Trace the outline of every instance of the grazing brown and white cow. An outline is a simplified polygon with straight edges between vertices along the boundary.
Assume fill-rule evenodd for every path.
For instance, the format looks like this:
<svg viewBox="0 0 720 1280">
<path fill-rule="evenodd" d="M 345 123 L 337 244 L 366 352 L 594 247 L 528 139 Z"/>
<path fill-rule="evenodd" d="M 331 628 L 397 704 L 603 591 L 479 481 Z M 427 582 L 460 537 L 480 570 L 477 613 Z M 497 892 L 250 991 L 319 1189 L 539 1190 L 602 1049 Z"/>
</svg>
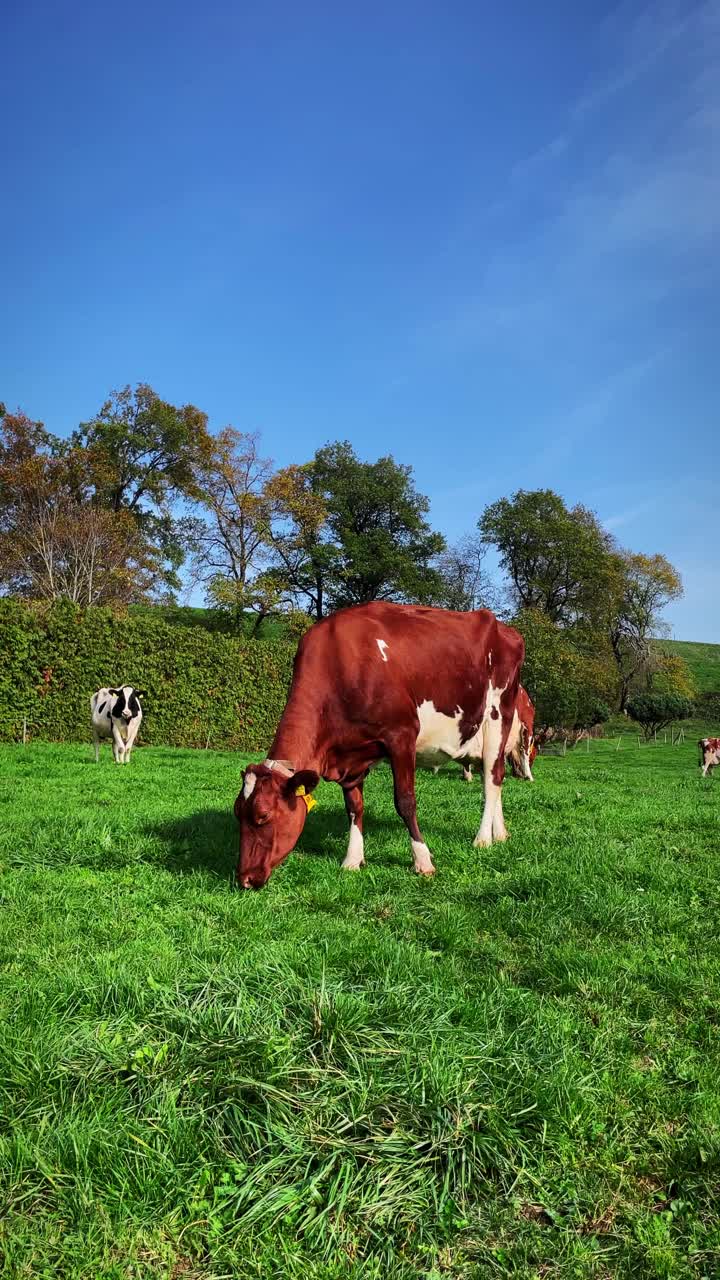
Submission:
<svg viewBox="0 0 720 1280">
<path fill-rule="evenodd" d="M 96 764 L 99 760 L 100 739 L 112 737 L 113 756 L 116 763 L 129 763 L 131 751 L 138 733 L 142 719 L 142 710 L 139 699 L 144 696 L 143 692 L 128 685 L 117 688 L 101 688 L 91 697 L 91 724 L 94 743 Z"/>
<path fill-rule="evenodd" d="M 703 778 L 714 768 L 720 764 L 720 738 L 716 737 L 700 739 L 698 744 L 700 752 L 700 765 Z"/>
<path fill-rule="evenodd" d="M 534 738 L 534 725 L 535 707 L 526 691 L 522 685 L 519 686 L 515 715 L 506 747 L 506 756 L 510 761 L 514 776 L 534 781 L 531 769 L 537 754 L 537 749 Z M 470 783 L 473 779 L 471 763 L 466 763 L 461 766 L 464 780 Z"/>
<path fill-rule="evenodd" d="M 371 766 L 385 757 L 391 764 L 396 809 L 409 831 L 416 871 L 426 876 L 435 872 L 431 857 L 416 820 L 415 764 L 434 765 L 438 760 L 472 758 L 483 760 L 485 807 L 475 844 L 482 847 L 507 838 L 501 799 L 506 750 L 515 712 L 524 645 L 522 637 L 486 610 L 465 613 L 376 602 L 343 610 L 315 625 L 301 640 L 295 659 L 291 690 L 267 759 L 247 767 L 234 809 L 241 829 L 237 879 L 243 888 L 259 888 L 298 842 L 319 778 L 337 782 L 342 787 L 351 830 L 343 868 L 358 869 L 364 862 L 363 827 L 363 784 Z"/>
</svg>

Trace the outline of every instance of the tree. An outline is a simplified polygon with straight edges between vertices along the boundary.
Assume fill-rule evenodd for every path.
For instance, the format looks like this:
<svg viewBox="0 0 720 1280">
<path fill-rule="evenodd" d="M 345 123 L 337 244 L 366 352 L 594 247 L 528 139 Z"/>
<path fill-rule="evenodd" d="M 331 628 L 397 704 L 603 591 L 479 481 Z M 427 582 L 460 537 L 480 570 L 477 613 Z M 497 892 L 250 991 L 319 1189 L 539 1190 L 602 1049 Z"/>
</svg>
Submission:
<svg viewBox="0 0 720 1280">
<path fill-rule="evenodd" d="M 441 553 L 435 561 L 435 567 L 442 580 L 441 594 L 436 603 L 450 609 L 464 611 L 486 608 L 492 609 L 496 608 L 496 590 L 485 569 L 484 563 L 487 549 L 478 535 L 467 535 Z"/>
<path fill-rule="evenodd" d="M 636 694 L 627 701 L 627 710 L 629 717 L 642 726 L 645 738 L 649 739 L 656 732 L 678 721 L 690 718 L 693 712 L 693 705 L 690 700 L 677 694 L 660 692 L 656 693 L 650 692 Z"/>
<path fill-rule="evenodd" d="M 266 494 L 272 505 L 271 536 L 273 555 L 266 577 L 275 585 L 279 599 L 301 606 L 317 620 L 325 613 L 327 584 L 334 564 L 336 551 L 326 538 L 328 511 L 324 496 L 316 489 L 313 463 L 302 465 L 293 464 L 276 473 L 266 486 Z"/>
<path fill-rule="evenodd" d="M 155 562 L 127 511 L 115 513 L 92 506 L 89 495 L 86 451 L 71 447 L 51 436 L 42 425 L 20 414 L 4 416 L 0 422 L 0 585 L 11 593 L 45 601 L 66 598 L 83 605 L 114 603 L 145 599 L 155 579 Z"/>
<path fill-rule="evenodd" d="M 185 557 L 190 525 L 173 515 L 172 502 L 179 497 L 197 497 L 197 468 L 213 453 L 213 439 L 208 431 L 206 415 L 192 405 L 177 407 L 162 400 L 148 384 L 138 384 L 134 391 L 129 385 L 119 392 L 113 392 L 92 420 L 81 425 L 71 438 L 71 448 L 84 450 L 89 469 L 93 504 L 113 512 L 128 511 L 147 541 L 163 559 L 165 582 L 170 589 L 179 587 L 177 572 Z"/>
<path fill-rule="evenodd" d="M 341 607 L 379 599 L 429 602 L 441 598 L 444 580 L 433 562 L 446 546 L 442 536 L 432 531 L 426 519 L 429 501 L 415 490 L 411 469 L 386 456 L 368 464 L 358 459 L 349 442 L 337 442 L 318 450 L 310 463 L 286 468 L 273 477 L 266 491 L 273 504 L 272 521 L 273 562 L 267 573 L 278 583 L 287 599 L 302 605 L 316 618 Z"/>
<path fill-rule="evenodd" d="M 519 491 L 509 498 L 503 498 L 486 508 L 478 523 L 483 542 L 495 548 L 509 580 L 509 592 L 513 610 L 530 609 L 542 611 L 551 621 L 564 626 L 589 623 L 596 617 L 612 587 L 614 570 L 612 538 L 601 527 L 594 513 L 579 505 L 569 510 L 561 497 L 551 490 Z"/>
<path fill-rule="evenodd" d="M 557 626 L 541 610 L 524 610 L 512 621 L 525 639 L 526 656 L 521 679 L 536 707 L 535 723 L 538 730 L 550 727 L 566 729 L 586 729 L 607 719 L 609 715 L 608 704 L 614 701 L 616 690 L 616 675 L 611 656 L 588 655 L 579 650 L 572 633 Z"/>
<path fill-rule="evenodd" d="M 649 692 L 677 695 L 690 701 L 695 702 L 698 696 L 698 690 L 692 674 L 686 663 L 679 655 L 659 652 L 655 652 L 653 658 L 653 666 L 649 681 Z"/>
<path fill-rule="evenodd" d="M 45 601 L 67 599 L 82 606 L 127 604 L 145 600 L 153 581 L 153 566 L 147 557 L 147 549 L 135 526 L 125 513 L 112 513 L 56 497 L 51 500 L 20 533 L 9 556 L 0 553 L 0 560 L 9 569 L 18 594 Z"/>
<path fill-rule="evenodd" d="M 446 548 L 443 536 L 432 531 L 426 518 L 430 502 L 415 489 L 411 467 L 399 464 L 389 455 L 370 463 L 360 461 L 348 441 L 333 443 L 317 451 L 312 465 L 311 482 L 314 492 L 322 497 L 327 513 L 321 569 L 325 579 L 324 592 L 330 610 L 380 599 L 404 601 L 430 602 L 442 593 L 442 578 L 431 562 Z"/>
<path fill-rule="evenodd" d="M 609 636 L 620 679 L 620 709 L 624 710 L 632 688 L 641 676 L 651 674 L 655 660 L 651 641 L 665 630 L 661 615 L 662 610 L 673 600 L 680 598 L 683 593 L 680 575 L 665 557 L 659 554 L 652 556 L 622 551 L 616 559 L 618 573 L 614 607 L 610 612 Z"/>
<path fill-rule="evenodd" d="M 242 433 L 228 426 L 212 439 L 212 446 L 196 463 L 194 478 L 196 500 L 205 517 L 197 521 L 191 536 L 194 579 L 205 584 L 209 598 L 243 624 L 247 610 L 256 612 L 258 623 L 275 607 L 276 590 L 267 590 L 258 582 L 258 575 L 269 554 L 272 502 L 265 491 L 272 475 L 272 462 L 260 455 L 258 434 Z"/>
</svg>

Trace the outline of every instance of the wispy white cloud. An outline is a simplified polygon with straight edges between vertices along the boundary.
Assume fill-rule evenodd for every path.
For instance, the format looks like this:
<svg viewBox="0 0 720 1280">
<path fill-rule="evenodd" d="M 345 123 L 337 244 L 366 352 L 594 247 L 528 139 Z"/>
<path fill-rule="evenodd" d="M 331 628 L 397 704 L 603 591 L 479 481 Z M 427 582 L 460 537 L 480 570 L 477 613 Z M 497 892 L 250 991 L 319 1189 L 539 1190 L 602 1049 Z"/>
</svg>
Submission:
<svg viewBox="0 0 720 1280">
<path fill-rule="evenodd" d="M 446 343 L 462 347 L 514 340 L 532 345 L 535 335 L 576 331 L 579 323 L 624 320 L 637 308 L 655 308 L 677 290 L 707 282 L 708 272 L 720 275 L 720 255 L 708 252 L 720 244 L 720 2 L 691 7 L 649 5 L 630 21 L 621 9 L 604 40 L 614 47 L 614 61 L 606 76 L 569 109 L 563 127 L 536 150 L 511 164 L 506 188 L 486 213 L 494 233 L 475 290 L 458 299 L 437 322 Z M 521 214 L 525 228 L 508 244 L 502 232 L 509 214 Z"/>
<path fill-rule="evenodd" d="M 608 42 L 615 47 L 616 54 L 613 68 L 605 79 L 589 87 L 584 95 L 572 106 L 571 115 L 574 120 L 582 122 L 591 114 L 600 110 L 617 97 L 633 87 L 665 57 L 687 38 L 693 39 L 707 29 L 712 30 L 716 6 L 713 2 L 697 5 L 680 0 L 680 3 L 654 3 L 638 11 L 636 5 L 621 5 L 604 24 L 604 34 Z"/>
<path fill-rule="evenodd" d="M 611 532 L 615 532 L 620 529 L 633 524 L 656 507 L 655 501 L 647 501 L 607 517 L 601 517 L 603 526 Z"/>
</svg>

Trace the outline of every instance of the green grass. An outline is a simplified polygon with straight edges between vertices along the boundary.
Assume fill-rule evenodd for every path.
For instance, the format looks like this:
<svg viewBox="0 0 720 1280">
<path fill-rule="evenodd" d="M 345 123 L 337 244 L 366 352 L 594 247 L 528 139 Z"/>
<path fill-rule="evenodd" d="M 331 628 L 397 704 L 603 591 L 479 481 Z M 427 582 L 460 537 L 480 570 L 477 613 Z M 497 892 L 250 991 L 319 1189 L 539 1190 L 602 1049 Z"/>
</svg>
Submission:
<svg viewBox="0 0 720 1280">
<path fill-rule="evenodd" d="M 245 617 L 239 633 L 237 625 L 230 621 L 222 611 L 208 607 L 171 604 L 167 605 L 147 604 L 129 605 L 129 614 L 138 617 L 159 617 L 168 624 L 181 627 L 200 627 L 211 632 L 219 632 L 266 640 L 280 640 L 287 639 L 287 628 L 281 617 L 263 619 L 257 631 L 254 618 L 251 614 Z"/>
<path fill-rule="evenodd" d="M 392 809 L 388 773 L 380 768 L 367 784 L 366 870 L 342 874 L 346 827 L 339 789 L 322 785 L 301 845 L 258 895 L 231 891 L 236 836 L 231 811 L 241 763 L 231 754 L 141 748 L 125 770 L 83 746 L 0 747 L 0 1275 L 68 1280 L 227 1277 L 376 1280 L 459 1277 L 716 1277 L 720 1272 L 720 848 L 720 779 L 701 781 L 694 746 L 639 748 L 624 740 L 620 751 L 605 741 L 536 763 L 536 784 L 509 781 L 504 795 L 511 843 L 480 852 L 470 847 L 480 813 L 480 786 L 466 787 L 455 772 L 418 777 L 421 824 L 439 869 L 431 883 L 413 876 L 408 840 Z"/>
</svg>

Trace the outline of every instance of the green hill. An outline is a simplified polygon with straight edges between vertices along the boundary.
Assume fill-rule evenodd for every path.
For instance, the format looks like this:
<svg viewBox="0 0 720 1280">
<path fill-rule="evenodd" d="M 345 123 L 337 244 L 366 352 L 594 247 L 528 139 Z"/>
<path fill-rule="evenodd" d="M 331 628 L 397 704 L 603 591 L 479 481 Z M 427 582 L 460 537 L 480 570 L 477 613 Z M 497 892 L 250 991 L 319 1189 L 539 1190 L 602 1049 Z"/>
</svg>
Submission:
<svg viewBox="0 0 720 1280">
<path fill-rule="evenodd" d="M 668 641 L 661 641 L 661 648 L 681 657 L 685 661 L 693 676 L 699 692 L 720 692 L 720 644 L 715 644 L 686 641 Z"/>
</svg>

